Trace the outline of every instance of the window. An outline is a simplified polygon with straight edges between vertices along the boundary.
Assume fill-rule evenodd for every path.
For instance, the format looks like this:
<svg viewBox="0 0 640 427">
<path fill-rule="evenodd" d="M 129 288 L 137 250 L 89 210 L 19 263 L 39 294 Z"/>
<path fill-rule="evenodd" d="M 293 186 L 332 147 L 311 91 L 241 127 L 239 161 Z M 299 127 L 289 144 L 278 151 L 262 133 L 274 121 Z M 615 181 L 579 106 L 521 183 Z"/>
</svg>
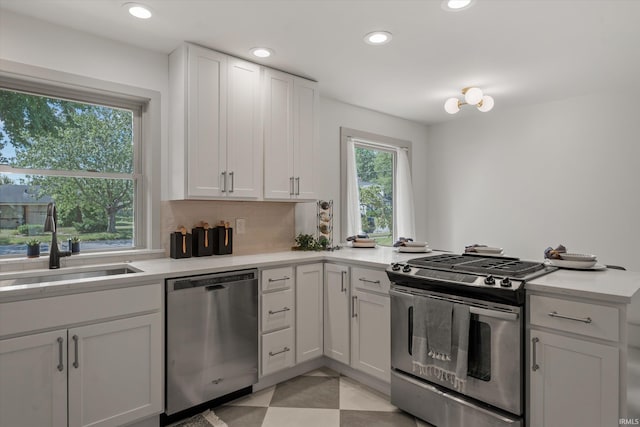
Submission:
<svg viewBox="0 0 640 427">
<path fill-rule="evenodd" d="M 342 128 L 342 158 L 341 173 L 343 185 L 342 200 L 342 229 L 345 236 L 366 233 L 380 245 L 391 246 L 398 237 L 408 237 L 415 238 L 414 228 L 412 191 L 409 167 L 409 158 L 410 142 L 367 133 L 350 129 Z"/>
<path fill-rule="evenodd" d="M 51 234 L 43 232 L 47 203 L 56 202 L 58 220 L 57 229 L 59 242 L 65 243 L 74 236 L 80 238 L 83 251 L 89 250 L 130 249 L 140 245 L 140 237 L 136 225 L 140 207 L 141 181 L 140 151 L 142 104 L 128 99 L 69 91 L 70 97 L 51 95 L 52 92 L 62 93 L 46 86 L 29 85 L 27 91 L 17 85 L 5 85 L 0 91 L 0 255 L 24 254 L 27 240 L 37 239 L 42 241 L 42 251 L 47 252 Z"/>
</svg>

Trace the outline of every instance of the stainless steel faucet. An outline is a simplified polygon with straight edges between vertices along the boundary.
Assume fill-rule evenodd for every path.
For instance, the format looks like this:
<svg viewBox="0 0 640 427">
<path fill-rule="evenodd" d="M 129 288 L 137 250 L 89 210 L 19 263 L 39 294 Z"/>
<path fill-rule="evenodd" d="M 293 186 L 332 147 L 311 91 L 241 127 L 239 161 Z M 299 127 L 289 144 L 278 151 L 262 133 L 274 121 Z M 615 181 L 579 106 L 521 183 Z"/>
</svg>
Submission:
<svg viewBox="0 0 640 427">
<path fill-rule="evenodd" d="M 60 258 L 63 257 L 70 256 L 72 252 L 66 251 L 60 251 L 58 247 L 57 238 L 57 215 L 55 203 L 49 203 L 47 207 L 47 213 L 44 225 L 44 232 L 52 232 L 52 238 L 49 253 L 49 269 L 56 269 L 60 268 Z"/>
</svg>

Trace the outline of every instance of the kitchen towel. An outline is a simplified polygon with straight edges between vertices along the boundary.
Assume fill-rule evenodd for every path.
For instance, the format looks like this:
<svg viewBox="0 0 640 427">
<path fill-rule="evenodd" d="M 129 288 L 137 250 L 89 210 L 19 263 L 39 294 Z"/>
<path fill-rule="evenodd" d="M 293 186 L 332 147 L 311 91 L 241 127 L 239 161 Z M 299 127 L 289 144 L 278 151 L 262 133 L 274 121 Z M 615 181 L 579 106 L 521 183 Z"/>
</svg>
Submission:
<svg viewBox="0 0 640 427">
<path fill-rule="evenodd" d="M 468 363 L 468 344 L 470 315 L 468 306 L 430 298 L 414 297 L 414 325 L 412 354 L 413 352 L 413 371 L 425 377 L 432 377 L 451 383 L 457 391 L 463 391 L 466 382 Z"/>
</svg>

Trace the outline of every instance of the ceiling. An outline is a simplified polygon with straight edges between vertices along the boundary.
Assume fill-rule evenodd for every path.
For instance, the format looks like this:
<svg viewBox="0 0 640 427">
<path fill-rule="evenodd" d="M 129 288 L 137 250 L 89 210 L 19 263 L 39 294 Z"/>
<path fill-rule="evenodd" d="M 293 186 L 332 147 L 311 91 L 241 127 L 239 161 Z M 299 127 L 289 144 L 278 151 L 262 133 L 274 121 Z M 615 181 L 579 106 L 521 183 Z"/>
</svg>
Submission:
<svg viewBox="0 0 640 427">
<path fill-rule="evenodd" d="M 183 41 L 189 41 L 318 81 L 323 96 L 426 124 L 431 124 L 482 113 L 468 107 L 452 117 L 443 110 L 444 101 L 466 86 L 476 85 L 495 98 L 495 111 L 585 94 L 619 85 L 633 85 L 640 72 L 640 0 L 479 0 L 469 9 L 457 12 L 444 11 L 439 0 L 139 0 L 152 9 L 154 16 L 145 22 L 131 17 L 122 5 L 127 0 L 0 0 L 0 8 L 163 53 L 169 53 Z M 374 30 L 386 30 L 394 35 L 390 44 L 372 47 L 363 42 L 363 35 Z M 276 51 L 274 56 L 265 60 L 250 59 L 249 48 L 264 45 Z"/>
</svg>

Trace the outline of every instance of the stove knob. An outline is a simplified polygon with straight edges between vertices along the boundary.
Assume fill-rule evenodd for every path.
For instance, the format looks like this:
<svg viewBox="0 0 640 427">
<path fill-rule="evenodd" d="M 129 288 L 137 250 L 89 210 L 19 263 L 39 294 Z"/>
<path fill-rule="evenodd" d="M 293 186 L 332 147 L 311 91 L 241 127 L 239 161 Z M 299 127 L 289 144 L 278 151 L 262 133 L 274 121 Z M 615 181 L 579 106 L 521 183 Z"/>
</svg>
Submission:
<svg viewBox="0 0 640 427">
<path fill-rule="evenodd" d="M 501 280 L 500 286 L 503 287 L 507 288 L 512 287 L 512 283 L 508 277 L 505 277 L 505 278 Z"/>
<path fill-rule="evenodd" d="M 392 271 L 399 271 L 401 269 L 401 265 L 398 263 L 393 263 L 391 269 L 392 267 Z"/>
<path fill-rule="evenodd" d="M 407 265 L 405 265 L 402 270 L 403 272 L 407 273 L 411 272 L 411 266 Z"/>
<path fill-rule="evenodd" d="M 489 276 L 485 278 L 484 283 L 491 286 L 495 285 L 495 280 L 493 276 L 489 275 Z"/>
</svg>

